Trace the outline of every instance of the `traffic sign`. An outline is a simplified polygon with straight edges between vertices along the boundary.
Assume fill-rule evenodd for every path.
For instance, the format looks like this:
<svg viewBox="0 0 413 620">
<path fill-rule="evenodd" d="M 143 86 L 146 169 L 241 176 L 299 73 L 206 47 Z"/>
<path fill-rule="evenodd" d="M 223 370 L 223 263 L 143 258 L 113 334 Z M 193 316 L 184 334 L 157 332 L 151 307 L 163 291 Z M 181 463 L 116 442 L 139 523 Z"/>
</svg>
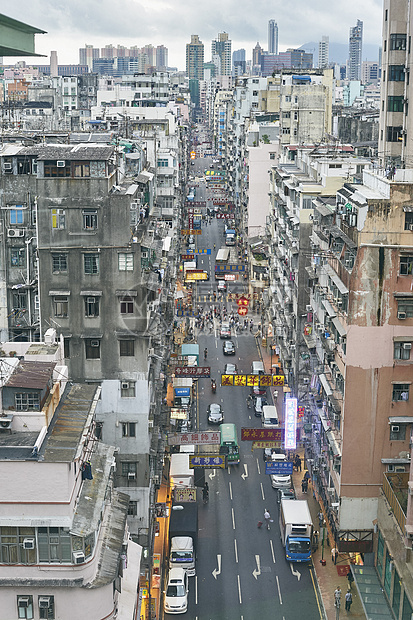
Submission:
<svg viewBox="0 0 413 620">
<path fill-rule="evenodd" d="M 282 441 L 282 429 L 273 429 L 245 428 L 241 428 L 241 440 L 244 441 L 265 441 L 269 440 L 276 441 Z"/>
<path fill-rule="evenodd" d="M 283 474 L 287 475 L 293 473 L 293 461 L 286 461 L 282 462 L 278 461 L 266 461 L 265 466 L 265 473 L 270 475 L 279 474 Z"/>
<path fill-rule="evenodd" d="M 219 455 L 211 454 L 209 455 L 197 455 L 195 456 L 189 455 L 189 468 L 196 468 L 200 467 L 209 468 L 225 468 L 225 455 Z"/>
</svg>

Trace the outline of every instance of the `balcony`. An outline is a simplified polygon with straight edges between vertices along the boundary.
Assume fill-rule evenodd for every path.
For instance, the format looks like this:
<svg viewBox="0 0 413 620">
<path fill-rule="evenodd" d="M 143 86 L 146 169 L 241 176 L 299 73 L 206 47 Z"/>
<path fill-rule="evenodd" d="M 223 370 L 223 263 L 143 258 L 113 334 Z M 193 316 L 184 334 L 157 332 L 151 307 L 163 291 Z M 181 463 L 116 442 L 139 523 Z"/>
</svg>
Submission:
<svg viewBox="0 0 413 620">
<path fill-rule="evenodd" d="M 383 492 L 392 510 L 394 516 L 403 534 L 405 531 L 408 494 L 408 487 L 409 473 L 385 473 L 383 476 Z"/>
</svg>

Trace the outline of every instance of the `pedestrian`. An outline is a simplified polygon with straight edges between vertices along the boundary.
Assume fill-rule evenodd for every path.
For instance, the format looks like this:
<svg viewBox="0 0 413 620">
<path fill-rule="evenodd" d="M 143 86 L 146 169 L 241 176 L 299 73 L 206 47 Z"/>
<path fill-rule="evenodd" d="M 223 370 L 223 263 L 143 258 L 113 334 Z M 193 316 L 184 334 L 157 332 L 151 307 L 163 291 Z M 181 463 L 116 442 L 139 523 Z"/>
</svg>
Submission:
<svg viewBox="0 0 413 620">
<path fill-rule="evenodd" d="M 352 600 L 352 594 L 349 588 L 345 596 L 345 609 L 346 611 L 350 611 L 351 605 L 353 601 Z"/>
<path fill-rule="evenodd" d="M 307 479 L 303 478 L 302 483 L 302 491 L 303 493 L 307 493 L 308 491 L 308 483 Z"/>
<path fill-rule="evenodd" d="M 336 564 L 337 562 L 338 551 L 337 548 L 334 547 L 331 551 L 331 558 L 333 563 Z"/>
<path fill-rule="evenodd" d="M 347 574 L 347 577 L 349 585 L 349 590 L 351 589 L 353 581 L 354 581 L 354 577 L 351 570 L 351 566 Z"/>
<path fill-rule="evenodd" d="M 337 586 L 336 590 L 334 591 L 335 607 L 340 607 L 341 601 L 341 590 L 340 586 Z"/>
<path fill-rule="evenodd" d="M 300 471 L 301 473 L 301 459 L 298 454 L 296 457 L 296 463 L 297 471 Z"/>
<path fill-rule="evenodd" d="M 320 530 L 323 527 L 324 523 L 324 516 L 321 510 L 320 511 L 318 514 L 319 524 Z"/>
<path fill-rule="evenodd" d="M 318 546 L 319 537 L 319 533 L 318 531 L 314 531 L 313 536 L 313 541 L 315 546 Z"/>
<path fill-rule="evenodd" d="M 278 395 L 278 390 L 274 390 L 273 395 L 273 399 L 275 403 L 277 403 Z"/>
<path fill-rule="evenodd" d="M 270 530 L 270 526 L 271 516 L 268 510 L 266 509 L 265 508 L 264 515 L 264 519 L 266 524 L 267 530 Z"/>
</svg>

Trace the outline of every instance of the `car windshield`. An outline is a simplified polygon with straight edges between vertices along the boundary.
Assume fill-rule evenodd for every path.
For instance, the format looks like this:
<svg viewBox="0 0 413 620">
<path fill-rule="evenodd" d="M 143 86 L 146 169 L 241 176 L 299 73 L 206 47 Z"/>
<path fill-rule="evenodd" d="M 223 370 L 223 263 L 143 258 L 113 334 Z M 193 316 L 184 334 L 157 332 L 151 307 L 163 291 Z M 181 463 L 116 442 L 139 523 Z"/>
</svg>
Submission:
<svg viewBox="0 0 413 620">
<path fill-rule="evenodd" d="M 181 552 L 173 551 L 171 555 L 172 559 L 175 560 L 180 560 L 180 561 L 184 560 L 188 560 L 188 561 L 192 560 L 192 556 L 191 552 Z"/>
<path fill-rule="evenodd" d="M 308 540 L 300 540 L 292 538 L 289 538 L 288 543 L 288 547 L 291 553 L 308 553 L 310 550 L 310 541 Z"/>
<path fill-rule="evenodd" d="M 220 405 L 218 404 L 211 404 L 210 407 L 210 412 L 213 414 L 219 414 L 220 412 Z"/>
<path fill-rule="evenodd" d="M 175 585 L 168 585 L 167 591 L 166 594 L 167 597 L 181 597 L 185 596 L 185 589 L 183 585 L 184 584 L 179 584 Z"/>
</svg>

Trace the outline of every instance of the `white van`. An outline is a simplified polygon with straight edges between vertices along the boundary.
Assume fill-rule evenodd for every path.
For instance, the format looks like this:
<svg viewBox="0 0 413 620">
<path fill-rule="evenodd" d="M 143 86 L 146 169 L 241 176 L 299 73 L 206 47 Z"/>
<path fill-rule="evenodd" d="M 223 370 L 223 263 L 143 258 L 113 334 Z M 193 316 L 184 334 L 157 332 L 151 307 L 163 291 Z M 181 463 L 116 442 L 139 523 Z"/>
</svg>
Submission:
<svg viewBox="0 0 413 620">
<path fill-rule="evenodd" d="M 262 409 L 262 426 L 265 428 L 279 428 L 279 423 L 278 414 L 275 406 L 264 405 Z"/>
<path fill-rule="evenodd" d="M 259 361 L 253 361 L 251 367 L 251 374 L 256 375 L 264 375 L 265 371 L 263 362 Z"/>
</svg>

